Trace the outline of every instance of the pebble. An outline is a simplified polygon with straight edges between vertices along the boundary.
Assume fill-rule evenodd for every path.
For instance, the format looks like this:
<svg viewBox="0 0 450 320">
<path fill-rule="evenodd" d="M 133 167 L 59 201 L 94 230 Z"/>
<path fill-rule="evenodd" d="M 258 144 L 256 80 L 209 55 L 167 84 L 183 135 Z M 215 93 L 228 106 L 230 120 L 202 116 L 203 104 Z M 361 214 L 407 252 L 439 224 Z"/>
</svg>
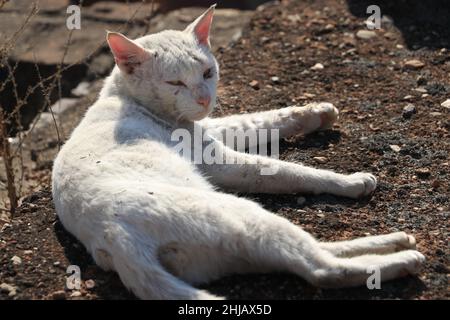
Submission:
<svg viewBox="0 0 450 320">
<path fill-rule="evenodd" d="M 425 66 L 425 65 L 422 61 L 414 59 L 413 60 L 409 60 L 405 62 L 404 66 L 409 69 L 419 69 Z"/>
<path fill-rule="evenodd" d="M 363 30 L 359 30 L 356 34 L 356 37 L 362 39 L 367 40 L 376 37 L 376 32 L 374 31 L 367 30 L 361 29 Z"/>
<path fill-rule="evenodd" d="M 322 164 L 327 163 L 328 159 L 325 157 L 313 157 L 313 159 L 317 162 Z"/>
<path fill-rule="evenodd" d="M 82 295 L 83 294 L 79 291 L 73 291 L 75 292 L 71 293 L 70 297 L 81 297 Z"/>
<path fill-rule="evenodd" d="M 319 63 L 316 63 L 315 65 L 311 67 L 311 70 L 323 70 L 324 68 L 323 64 Z"/>
<path fill-rule="evenodd" d="M 297 199 L 297 203 L 298 205 L 302 205 L 306 202 L 306 198 L 302 197 L 298 197 Z"/>
<path fill-rule="evenodd" d="M 408 104 L 403 108 L 403 112 L 402 114 L 403 118 L 408 119 L 410 119 L 417 111 L 414 105 L 412 104 Z"/>
<path fill-rule="evenodd" d="M 17 256 L 13 256 L 11 259 L 11 260 L 14 266 L 15 265 L 20 265 L 22 264 L 22 260 L 21 258 Z"/>
<path fill-rule="evenodd" d="M 85 285 L 87 289 L 91 289 L 95 287 L 95 281 L 91 279 L 85 281 Z"/>
<path fill-rule="evenodd" d="M 410 100 L 414 98 L 414 96 L 410 95 L 408 95 L 404 97 L 403 100 Z"/>
<path fill-rule="evenodd" d="M 450 110 L 450 99 L 448 99 L 442 103 L 441 102 L 441 106 L 449 110 Z"/>
<path fill-rule="evenodd" d="M 420 169 L 416 169 L 415 172 L 418 177 L 424 179 L 428 178 L 431 174 L 431 171 L 427 168 L 418 168 Z"/>
<path fill-rule="evenodd" d="M 66 299 L 66 295 L 65 291 L 61 290 L 57 291 L 56 291 L 51 294 L 51 298 L 54 300 L 64 300 Z"/>
<path fill-rule="evenodd" d="M 24 253 L 24 255 L 29 255 L 33 254 L 33 251 L 31 250 L 26 250 L 22 253 Z"/>
<path fill-rule="evenodd" d="M 17 288 L 14 286 L 10 285 L 6 283 L 1 283 L 0 286 L 0 292 L 2 292 L 7 293 L 9 297 L 12 297 L 16 295 L 17 293 Z"/>
<path fill-rule="evenodd" d="M 252 88 L 257 90 L 261 87 L 259 87 L 259 82 L 256 80 L 252 80 L 249 84 Z"/>
<path fill-rule="evenodd" d="M 434 117 L 438 117 L 442 116 L 442 113 L 440 112 L 431 112 L 430 115 Z"/>
<path fill-rule="evenodd" d="M 271 81 L 276 84 L 279 84 L 280 82 L 280 81 L 279 77 L 273 76 L 275 77 L 271 77 Z"/>
<path fill-rule="evenodd" d="M 396 145 L 390 145 L 391 150 L 393 150 L 395 152 L 400 152 L 401 150 L 400 146 Z"/>
</svg>

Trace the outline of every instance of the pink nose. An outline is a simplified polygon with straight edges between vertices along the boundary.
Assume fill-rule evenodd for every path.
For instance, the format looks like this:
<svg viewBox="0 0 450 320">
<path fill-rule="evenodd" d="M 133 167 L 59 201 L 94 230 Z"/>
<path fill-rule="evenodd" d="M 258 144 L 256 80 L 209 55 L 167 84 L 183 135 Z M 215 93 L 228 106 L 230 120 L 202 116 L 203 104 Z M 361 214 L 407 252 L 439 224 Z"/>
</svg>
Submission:
<svg viewBox="0 0 450 320">
<path fill-rule="evenodd" d="M 205 108 L 207 108 L 209 105 L 211 101 L 211 98 L 208 96 L 204 96 L 206 97 L 199 97 L 196 101 L 197 103 Z"/>
</svg>

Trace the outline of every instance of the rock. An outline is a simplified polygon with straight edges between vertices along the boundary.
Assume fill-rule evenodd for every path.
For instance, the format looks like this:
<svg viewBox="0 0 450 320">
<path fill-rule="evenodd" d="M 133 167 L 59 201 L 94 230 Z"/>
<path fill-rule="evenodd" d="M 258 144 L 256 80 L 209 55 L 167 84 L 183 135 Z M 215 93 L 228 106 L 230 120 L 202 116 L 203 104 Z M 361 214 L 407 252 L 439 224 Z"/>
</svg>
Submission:
<svg viewBox="0 0 450 320">
<path fill-rule="evenodd" d="M 433 180 L 431 184 L 431 186 L 435 189 L 439 188 L 441 184 L 439 180 Z"/>
<path fill-rule="evenodd" d="M 442 116 L 442 113 L 440 112 L 431 112 L 430 115 L 434 117 L 438 117 Z"/>
<path fill-rule="evenodd" d="M 412 69 L 414 70 L 416 69 L 420 69 L 424 67 L 425 65 L 422 61 L 414 59 L 413 60 L 409 60 L 404 63 L 404 67 L 408 69 Z"/>
<path fill-rule="evenodd" d="M 450 99 L 448 99 L 442 103 L 441 102 L 441 106 L 449 110 L 450 110 Z"/>
<path fill-rule="evenodd" d="M 33 251 L 31 250 L 26 250 L 22 253 L 24 253 L 24 255 L 29 255 L 33 254 Z"/>
<path fill-rule="evenodd" d="M 75 297 L 81 297 L 82 295 L 83 294 L 79 291 L 75 291 L 71 293 L 70 297 L 74 298 Z"/>
<path fill-rule="evenodd" d="M 279 84 L 280 82 L 280 81 L 279 77 L 273 76 L 275 77 L 271 77 L 271 81 L 276 84 Z"/>
<path fill-rule="evenodd" d="M 403 112 L 402 114 L 403 118 L 408 119 L 410 119 L 417 111 L 414 105 L 412 104 L 408 104 L 403 108 Z"/>
<path fill-rule="evenodd" d="M 417 85 L 420 86 L 425 86 L 427 83 L 428 82 L 426 77 L 423 75 L 419 75 L 416 80 Z"/>
<path fill-rule="evenodd" d="M 0 286 L 0 292 L 2 292 L 7 293 L 9 297 L 12 297 L 16 295 L 17 293 L 17 287 L 10 285 L 6 283 L 1 283 Z"/>
<path fill-rule="evenodd" d="M 13 256 L 11 259 L 11 260 L 14 266 L 15 265 L 20 265 L 22 264 L 22 260 L 21 258 L 17 256 Z"/>
<path fill-rule="evenodd" d="M 78 86 L 71 91 L 72 94 L 78 97 L 81 97 L 87 95 L 91 86 L 91 85 L 89 82 L 83 81 L 79 83 Z"/>
<path fill-rule="evenodd" d="M 252 80 L 249 84 L 253 89 L 258 90 L 259 90 L 260 86 L 259 88 L 259 82 L 256 80 Z"/>
<path fill-rule="evenodd" d="M 91 279 L 85 281 L 85 285 L 87 289 L 91 289 L 95 287 L 95 281 Z"/>
<path fill-rule="evenodd" d="M 357 32 L 356 35 L 357 38 L 366 40 L 374 38 L 377 35 L 375 31 L 367 30 L 362 29 Z"/>
<path fill-rule="evenodd" d="M 408 95 L 404 97 L 403 100 L 408 100 L 406 101 L 411 100 L 415 97 L 411 95 Z"/>
<path fill-rule="evenodd" d="M 431 171 L 427 168 L 418 168 L 420 169 L 416 169 L 415 172 L 418 177 L 422 179 L 426 179 L 430 177 L 431 173 Z"/>
<path fill-rule="evenodd" d="M 401 150 L 400 146 L 396 145 L 390 145 L 391 150 L 393 150 L 393 151 L 398 153 L 398 152 L 402 151 Z"/>
<path fill-rule="evenodd" d="M 51 294 L 51 299 L 56 300 L 64 300 L 66 299 L 66 295 L 65 291 L 61 290 L 57 291 L 56 291 Z"/>
<path fill-rule="evenodd" d="M 319 63 L 317 63 L 309 69 L 314 70 L 323 70 L 324 68 L 323 64 Z"/>
<path fill-rule="evenodd" d="M 314 160 L 319 163 L 323 164 L 328 162 L 328 159 L 326 157 L 322 157 L 318 156 L 320 157 L 313 157 Z"/>
<path fill-rule="evenodd" d="M 306 202 L 306 198 L 302 197 L 298 197 L 297 199 L 297 203 L 298 205 L 302 205 Z"/>
</svg>

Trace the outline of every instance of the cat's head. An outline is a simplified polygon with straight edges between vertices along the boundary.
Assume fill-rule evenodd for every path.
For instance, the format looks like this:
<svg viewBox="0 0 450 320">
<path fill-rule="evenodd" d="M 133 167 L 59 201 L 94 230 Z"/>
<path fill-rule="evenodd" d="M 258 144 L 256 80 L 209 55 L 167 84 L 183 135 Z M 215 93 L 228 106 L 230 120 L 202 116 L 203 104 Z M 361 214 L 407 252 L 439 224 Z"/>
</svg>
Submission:
<svg viewBox="0 0 450 320">
<path fill-rule="evenodd" d="M 216 93 L 219 71 L 217 62 L 210 50 L 209 36 L 214 10 L 214 5 L 192 23 L 183 31 L 168 30 L 140 38 L 133 41 L 121 34 L 109 32 L 107 36 L 107 40 L 116 62 L 118 68 L 115 72 L 122 90 L 127 94 L 146 106 L 152 108 L 156 113 L 167 117 L 192 121 L 204 118 L 213 110 L 216 99 Z"/>
</svg>

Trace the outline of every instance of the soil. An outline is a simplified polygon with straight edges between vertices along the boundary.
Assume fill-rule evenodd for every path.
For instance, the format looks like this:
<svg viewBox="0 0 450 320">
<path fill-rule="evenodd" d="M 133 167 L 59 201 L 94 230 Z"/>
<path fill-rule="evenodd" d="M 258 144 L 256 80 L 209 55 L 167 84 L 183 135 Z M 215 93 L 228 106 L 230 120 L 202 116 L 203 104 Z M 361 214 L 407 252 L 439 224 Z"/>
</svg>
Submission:
<svg viewBox="0 0 450 320">
<path fill-rule="evenodd" d="M 350 289 L 328 290 L 314 288 L 298 277 L 286 274 L 229 276 L 204 287 L 213 293 L 237 299 L 448 299 L 450 184 L 450 110 L 440 105 L 450 96 L 449 89 L 450 55 L 440 37 L 449 39 L 445 29 L 432 33 L 434 25 L 416 23 L 414 19 L 402 18 L 402 29 L 387 18 L 371 40 L 354 37 L 357 31 L 364 28 L 364 17 L 353 12 L 352 1 L 317 0 L 313 1 L 284 1 L 280 4 L 270 4 L 257 11 L 239 41 L 217 53 L 221 68 L 220 105 L 215 112 L 216 116 L 235 113 L 251 112 L 317 101 L 326 101 L 334 104 L 340 109 L 340 120 L 332 130 L 281 140 L 281 159 L 345 173 L 368 170 L 379 178 L 379 186 L 371 197 L 359 200 L 353 200 L 327 195 L 315 196 L 285 195 L 281 196 L 245 195 L 261 203 L 267 208 L 301 226 L 321 240 L 338 240 L 405 230 L 416 237 L 418 248 L 427 258 L 421 274 L 383 283 L 380 290 L 369 290 L 364 287 Z M 0 292 L 0 299 L 123 299 L 135 298 L 123 286 L 115 273 L 103 271 L 96 266 L 81 244 L 65 231 L 57 219 L 52 203 L 47 170 L 43 180 L 44 189 L 25 198 L 16 218 L 9 224 L 4 225 L 0 237 L 0 281 L 17 287 L 17 293 L 12 297 Z M 67 265 L 79 265 L 83 280 L 95 280 L 95 287 L 87 289 L 84 281 L 80 297 L 70 297 L 71 291 L 57 292 L 65 289 Z M 413 68 L 405 66 L 406 60 L 421 60 L 423 67 Z M 416 26 L 414 32 L 404 35 L 408 23 Z M 23 261 L 16 266 L 10 259 L 18 255 Z M 325 67 L 317 71 L 310 68 L 320 62 Z M 326 157 L 325 163 L 317 163 L 313 157 Z M 408 104 L 414 104 L 414 111 L 403 111 Z M 434 36 L 423 42 L 427 34 Z M 428 45 L 434 38 L 437 45 Z M 258 86 L 249 84 L 256 79 Z"/>
</svg>

